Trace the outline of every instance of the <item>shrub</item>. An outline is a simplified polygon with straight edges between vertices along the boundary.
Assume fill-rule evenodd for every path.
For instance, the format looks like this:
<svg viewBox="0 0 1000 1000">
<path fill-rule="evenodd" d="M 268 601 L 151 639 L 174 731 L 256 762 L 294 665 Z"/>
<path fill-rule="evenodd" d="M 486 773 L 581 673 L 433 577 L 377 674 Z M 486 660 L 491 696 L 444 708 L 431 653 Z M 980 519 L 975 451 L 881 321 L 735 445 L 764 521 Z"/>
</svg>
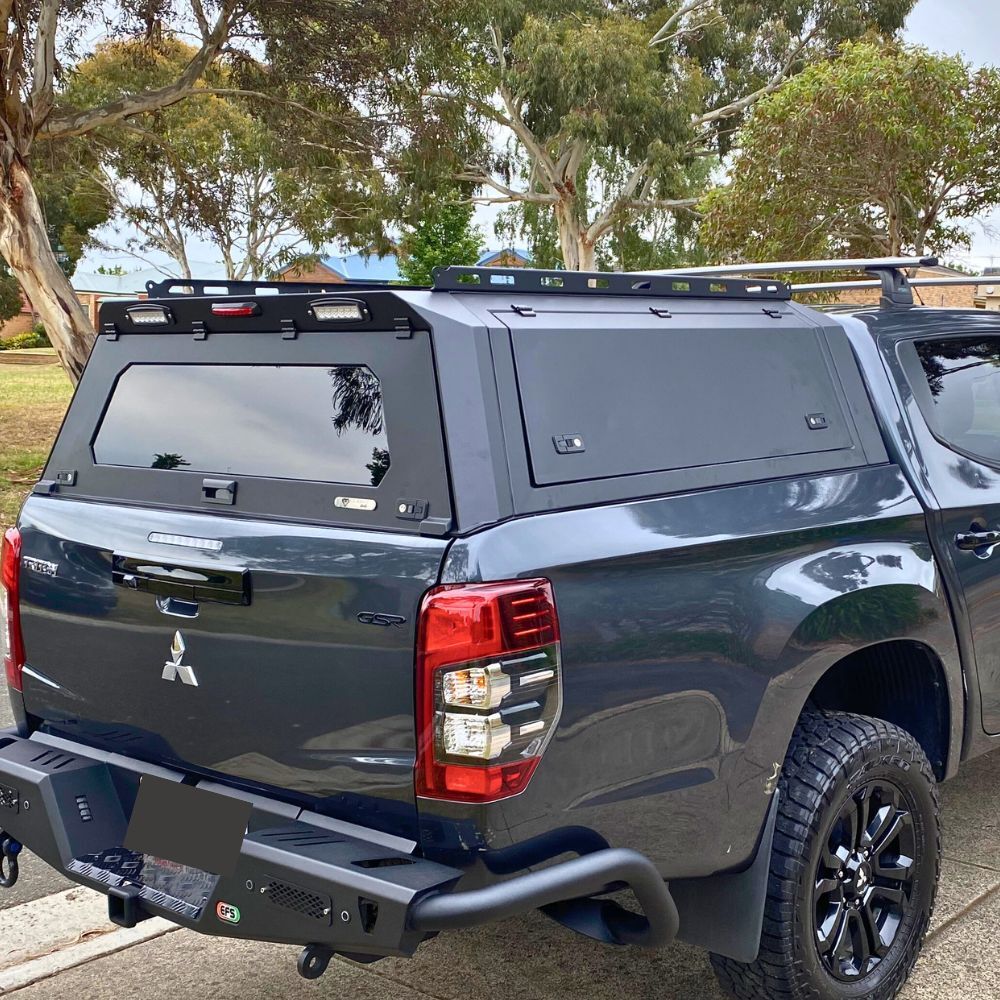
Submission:
<svg viewBox="0 0 1000 1000">
<path fill-rule="evenodd" d="M 34 326 L 32 330 L 5 340 L 0 340 L 0 351 L 7 350 L 17 350 L 52 347 L 43 325 L 39 323 Z"/>
</svg>

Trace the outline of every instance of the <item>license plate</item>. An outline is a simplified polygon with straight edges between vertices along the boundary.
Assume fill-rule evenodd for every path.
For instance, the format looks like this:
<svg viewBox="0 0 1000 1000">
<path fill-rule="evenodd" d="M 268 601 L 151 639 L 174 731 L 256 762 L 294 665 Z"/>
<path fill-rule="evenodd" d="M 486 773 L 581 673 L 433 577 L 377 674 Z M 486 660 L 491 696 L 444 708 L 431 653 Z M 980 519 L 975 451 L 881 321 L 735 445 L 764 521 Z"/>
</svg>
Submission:
<svg viewBox="0 0 1000 1000">
<path fill-rule="evenodd" d="M 139 790 L 124 843 L 125 849 L 218 875 L 231 876 L 235 871 L 252 809 L 252 803 L 148 775 L 141 778 Z"/>
</svg>

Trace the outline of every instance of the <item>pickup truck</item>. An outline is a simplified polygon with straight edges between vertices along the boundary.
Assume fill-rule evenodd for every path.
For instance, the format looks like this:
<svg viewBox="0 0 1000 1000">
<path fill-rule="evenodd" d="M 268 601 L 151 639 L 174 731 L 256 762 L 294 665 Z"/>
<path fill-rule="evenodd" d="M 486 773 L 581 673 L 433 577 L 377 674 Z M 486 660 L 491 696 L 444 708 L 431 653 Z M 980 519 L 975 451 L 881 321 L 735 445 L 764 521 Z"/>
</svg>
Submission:
<svg viewBox="0 0 1000 1000">
<path fill-rule="evenodd" d="M 788 284 L 772 279 L 447 268 L 429 290 L 371 285 L 160 284 L 146 300 L 104 303 L 95 347 L 44 472 L 3 542 L 0 617 L 16 727 L 0 733 L 0 882 L 12 884 L 23 845 L 75 881 L 108 895 L 109 919 L 126 927 L 155 914 L 203 934 L 301 945 L 300 974 L 320 977 L 335 953 L 359 961 L 408 955 L 433 934 L 539 909 L 568 928 L 614 945 L 662 947 L 677 937 L 708 949 L 722 985 L 735 997 L 892 998 L 915 964 L 934 904 L 940 857 L 937 786 L 969 758 L 994 748 L 1000 729 L 1000 325 L 1000 313 L 915 307 L 899 262 L 871 263 L 886 288 L 881 306 L 823 311 L 793 301 Z"/>
</svg>

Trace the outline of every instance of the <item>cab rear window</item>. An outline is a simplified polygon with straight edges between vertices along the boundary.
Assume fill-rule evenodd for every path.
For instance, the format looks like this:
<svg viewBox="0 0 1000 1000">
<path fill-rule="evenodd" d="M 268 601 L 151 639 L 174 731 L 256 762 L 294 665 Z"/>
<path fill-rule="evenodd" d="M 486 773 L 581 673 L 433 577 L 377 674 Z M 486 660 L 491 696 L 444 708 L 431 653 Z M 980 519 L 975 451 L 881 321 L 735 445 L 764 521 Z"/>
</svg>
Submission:
<svg viewBox="0 0 1000 1000">
<path fill-rule="evenodd" d="M 100 465 L 160 469 L 371 486 L 378 486 L 390 467 L 390 454 L 383 413 L 382 384 L 367 366 L 339 366 L 146 364 L 129 366 L 118 379 L 93 443 L 94 461 Z"/>
</svg>

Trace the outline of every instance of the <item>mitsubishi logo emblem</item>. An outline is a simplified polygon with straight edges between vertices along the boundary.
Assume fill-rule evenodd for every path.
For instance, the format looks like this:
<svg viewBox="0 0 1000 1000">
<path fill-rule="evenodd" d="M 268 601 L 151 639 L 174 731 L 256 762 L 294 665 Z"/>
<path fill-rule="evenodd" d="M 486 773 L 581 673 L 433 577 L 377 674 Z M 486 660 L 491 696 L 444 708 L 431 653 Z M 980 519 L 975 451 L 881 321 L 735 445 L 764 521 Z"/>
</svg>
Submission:
<svg viewBox="0 0 1000 1000">
<path fill-rule="evenodd" d="M 198 680 L 192 667 L 182 663 L 186 650 L 186 646 L 181 632 L 177 631 L 174 635 L 170 649 L 170 659 L 165 662 L 162 674 L 162 680 L 175 681 L 179 676 L 184 685 L 198 686 Z"/>
</svg>

